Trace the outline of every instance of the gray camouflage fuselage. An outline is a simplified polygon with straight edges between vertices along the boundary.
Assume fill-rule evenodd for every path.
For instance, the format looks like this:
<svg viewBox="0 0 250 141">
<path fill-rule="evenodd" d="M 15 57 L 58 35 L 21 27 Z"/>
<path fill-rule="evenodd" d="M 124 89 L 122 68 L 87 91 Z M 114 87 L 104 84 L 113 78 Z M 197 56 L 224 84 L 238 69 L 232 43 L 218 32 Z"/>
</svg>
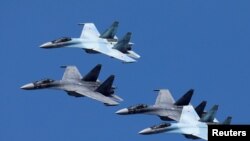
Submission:
<svg viewBox="0 0 250 141">
<path fill-rule="evenodd" d="M 154 105 L 138 104 L 134 106 L 131 106 L 127 108 L 123 108 L 123 109 L 117 111 L 116 114 L 122 115 L 139 114 L 155 115 L 161 118 L 161 120 L 170 121 L 174 120 L 175 121 L 179 121 L 182 112 L 183 106 L 189 105 L 194 90 L 192 89 L 191 89 L 184 94 L 181 98 L 176 101 L 173 98 L 169 90 L 167 89 L 160 89 L 158 94 L 156 101 Z"/>
<path fill-rule="evenodd" d="M 26 88 L 27 89 L 31 89 L 29 90 L 36 89 L 50 89 L 63 90 L 67 92 L 70 96 L 80 97 L 84 97 L 83 95 L 75 93 L 74 91 L 75 91 L 80 87 L 89 87 L 87 88 L 93 91 L 100 86 L 101 83 L 99 82 L 88 82 L 81 80 L 58 80 L 47 83 L 38 83 L 42 81 L 37 81 L 29 84 L 30 86 L 34 85 L 34 87 Z"/>
<path fill-rule="evenodd" d="M 182 106 L 177 106 L 169 104 L 169 105 L 162 107 L 164 106 L 154 105 L 146 106 L 145 104 L 141 104 L 139 105 L 133 106 L 126 108 L 120 110 L 115 113 L 122 115 L 137 114 L 155 115 L 159 117 L 163 120 L 170 121 L 175 120 L 179 120 L 182 110 Z M 146 107 L 139 107 L 137 106 L 143 105 Z"/>
<path fill-rule="evenodd" d="M 122 101 L 122 98 L 114 94 L 114 89 L 113 82 L 115 77 L 114 75 L 110 75 L 105 81 L 101 83 L 98 79 L 99 74 L 101 69 L 101 65 L 99 64 L 98 64 L 88 73 L 83 77 L 81 75 L 76 66 L 63 66 L 61 67 L 66 68 L 62 79 L 58 80 L 46 79 L 27 84 L 22 86 L 21 89 L 27 90 L 42 89 L 53 89 L 62 90 L 66 91 L 68 95 L 78 97 L 88 97 L 95 100 L 99 101 L 109 106 L 114 106 L 119 104 L 118 102 Z"/>
</svg>

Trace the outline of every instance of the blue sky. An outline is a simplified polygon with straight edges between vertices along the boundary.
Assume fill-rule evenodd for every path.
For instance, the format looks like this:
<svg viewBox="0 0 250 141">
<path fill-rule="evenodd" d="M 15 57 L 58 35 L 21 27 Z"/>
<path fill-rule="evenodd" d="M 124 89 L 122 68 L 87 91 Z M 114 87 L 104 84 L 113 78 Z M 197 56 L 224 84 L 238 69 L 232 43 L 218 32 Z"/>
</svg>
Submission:
<svg viewBox="0 0 250 141">
<path fill-rule="evenodd" d="M 68 1 L 54 0 L 32 1 L 6 0 L 1 2 L 0 9 L 1 25 L 0 39 L 1 43 L 0 52 L 1 71 L 0 118 L 0 141 L 18 140 L 23 141 L 53 141 L 58 140 L 62 141 L 105 140 L 134 141 L 138 140 L 145 141 L 186 140 L 183 136 L 175 134 L 161 134 L 149 136 L 137 135 L 138 131 L 144 128 L 161 122 L 158 117 L 141 115 L 133 116 L 120 116 L 113 114 L 117 110 L 138 103 L 154 103 L 157 95 L 151 90 L 159 88 L 168 88 L 176 99 L 190 88 L 196 89 L 192 102 L 195 106 L 202 100 L 208 100 L 208 108 L 215 104 L 220 104 L 217 119 L 222 120 L 229 115 L 233 116 L 233 122 L 237 124 L 249 123 L 250 115 L 249 110 L 250 86 L 250 40 L 250 11 L 249 7 L 250 1 L 246 0 L 237 1 L 231 0 L 211 0 L 207 1 L 201 0 L 177 0 L 157 1 L 129 0 L 125 1 L 109 0 L 103 1 L 99 0 L 74 0 Z M 20 89 L 20 85 L 39 79 L 48 77 L 60 80 L 64 71 L 58 66 L 65 65 L 76 65 L 84 75 L 98 63 L 104 64 L 100 77 L 102 81 L 111 74 L 116 74 L 115 84 L 118 88 L 116 93 L 126 100 L 118 107 L 106 107 L 99 103 L 90 99 L 69 97 L 62 91 L 45 90 L 37 91 L 25 91 Z M 76 25 L 81 22 L 94 22 L 101 33 L 106 28 L 115 20 L 121 22 L 117 34 L 119 38 L 129 31 L 133 33 L 132 40 L 135 44 L 133 49 L 143 57 L 135 64 L 123 64 L 118 61 L 102 55 L 90 55 L 79 49 L 60 49 L 48 50 L 40 49 L 39 44 L 64 36 L 79 37 L 82 28 Z"/>
</svg>

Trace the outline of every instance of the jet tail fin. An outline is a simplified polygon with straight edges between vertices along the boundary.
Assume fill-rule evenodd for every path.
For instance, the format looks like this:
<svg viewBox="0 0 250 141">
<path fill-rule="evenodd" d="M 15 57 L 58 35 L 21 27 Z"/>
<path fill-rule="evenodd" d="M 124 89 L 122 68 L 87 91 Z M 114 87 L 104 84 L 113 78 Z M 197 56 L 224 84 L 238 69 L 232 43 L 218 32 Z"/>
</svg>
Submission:
<svg viewBox="0 0 250 141">
<path fill-rule="evenodd" d="M 123 53 L 127 53 L 127 51 L 131 50 L 132 44 L 131 42 L 130 44 L 130 41 L 132 33 L 131 32 L 127 32 L 129 33 L 125 33 L 127 34 L 122 38 L 115 44 L 113 48 L 118 50 Z"/>
<path fill-rule="evenodd" d="M 101 93 L 106 96 L 111 96 L 114 92 L 112 86 L 115 76 L 113 75 L 110 76 L 95 90 L 100 93 Z"/>
<path fill-rule="evenodd" d="M 192 89 L 191 89 L 185 93 L 180 99 L 175 102 L 175 105 L 180 106 L 184 106 L 189 104 L 191 100 L 194 90 Z"/>
<path fill-rule="evenodd" d="M 218 110 L 219 105 L 218 107 L 218 105 L 214 105 L 200 120 L 200 121 L 205 122 L 213 122 L 215 117 Z"/>
<path fill-rule="evenodd" d="M 130 57 L 137 59 L 141 58 L 140 57 L 140 55 L 135 52 L 131 50 L 129 50 L 128 52 L 127 50 L 127 55 Z"/>
<path fill-rule="evenodd" d="M 198 114 L 201 119 L 202 117 L 202 115 L 206 106 L 207 102 L 206 101 L 202 101 L 195 109 L 196 113 Z"/>
<path fill-rule="evenodd" d="M 231 123 L 232 118 L 233 117 L 229 116 L 224 120 L 225 121 L 221 123 L 224 125 L 230 125 Z"/>
<path fill-rule="evenodd" d="M 85 75 L 82 79 L 84 81 L 96 82 L 99 76 L 99 75 L 101 68 L 101 64 L 99 64 L 95 66 L 89 73 Z"/>
<path fill-rule="evenodd" d="M 104 31 L 100 36 L 100 38 L 111 39 L 117 39 L 117 37 L 115 35 L 117 31 L 119 23 L 118 21 L 114 21 L 111 26 Z"/>
</svg>

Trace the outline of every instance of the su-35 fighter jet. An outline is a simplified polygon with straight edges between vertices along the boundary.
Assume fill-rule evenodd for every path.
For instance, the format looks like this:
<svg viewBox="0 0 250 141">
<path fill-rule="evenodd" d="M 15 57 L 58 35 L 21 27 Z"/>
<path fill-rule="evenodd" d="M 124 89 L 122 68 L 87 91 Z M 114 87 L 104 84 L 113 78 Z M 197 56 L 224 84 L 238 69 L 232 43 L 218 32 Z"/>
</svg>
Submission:
<svg viewBox="0 0 250 141">
<path fill-rule="evenodd" d="M 158 116 L 163 120 L 170 120 L 179 121 L 182 112 L 183 106 L 189 105 L 191 99 L 193 94 L 194 90 L 192 89 L 187 92 L 181 98 L 175 102 L 169 90 L 167 89 L 163 89 L 159 90 L 156 90 L 160 92 L 159 93 L 156 100 L 155 104 L 153 105 L 140 104 L 119 110 L 115 113 L 120 115 L 139 114 L 143 114 L 154 115 Z"/>
<path fill-rule="evenodd" d="M 63 66 L 61 67 L 66 68 L 62 80 L 58 80 L 46 79 L 27 84 L 21 87 L 21 89 L 27 90 L 42 89 L 55 89 L 62 90 L 66 91 L 68 95 L 78 97 L 88 97 L 92 99 L 94 99 L 103 103 L 108 106 L 114 106 L 120 104 L 117 102 L 123 101 L 121 98 L 114 94 L 114 89 L 115 89 L 112 85 L 115 77 L 112 75 L 109 77 L 102 83 L 98 80 L 98 77 L 101 69 L 101 65 L 99 64 L 93 68 L 88 74 L 83 77 L 81 75 L 76 66 Z"/>
<path fill-rule="evenodd" d="M 212 119 L 215 115 L 215 113 L 217 105 L 213 106 L 214 107 L 208 111 L 210 112 L 204 113 L 203 112 L 205 118 L 201 119 L 197 113 L 196 112 L 192 105 L 186 105 L 188 106 L 184 106 L 183 108 L 179 122 L 175 123 L 167 123 L 165 122 L 158 125 L 155 125 L 148 128 L 144 129 L 139 132 L 139 134 L 146 135 L 162 133 L 164 132 L 169 133 L 178 133 L 183 134 L 186 138 L 193 139 L 202 139 L 207 140 L 208 125 L 213 124 L 220 124 L 227 125 L 231 123 L 231 121 L 232 117 L 227 117 L 225 121 L 221 123 L 217 122 L 208 122 L 207 123 L 208 119 Z M 206 118 L 207 120 L 207 121 L 205 120 Z"/>
<path fill-rule="evenodd" d="M 206 140 L 208 139 L 208 127 L 207 123 L 206 123 L 199 121 L 200 119 L 193 107 L 194 106 L 189 105 L 188 106 L 184 106 L 181 115 L 179 122 L 175 123 L 164 123 L 147 128 L 139 132 L 139 134 L 147 135 L 151 134 L 164 133 L 162 132 L 171 133 L 178 133 L 186 135 L 190 135 L 194 137 L 200 138 Z"/>
<path fill-rule="evenodd" d="M 101 53 L 111 57 L 111 58 L 115 58 L 125 63 L 131 63 L 136 62 L 135 58 L 136 59 L 140 58 L 140 56 L 132 50 L 132 45 L 134 44 L 130 42 L 131 36 L 132 34 L 133 33 L 129 32 L 123 37 L 119 41 L 115 35 L 117 31 L 118 26 L 118 22 L 116 21 L 106 30 L 101 35 L 95 26 L 94 23 L 82 23 L 79 25 L 83 25 L 83 29 L 80 38 L 76 38 L 64 37 L 45 43 L 40 46 L 42 48 L 50 49 L 51 48 L 60 48 L 64 47 L 73 48 L 79 48 L 83 49 L 88 53 L 94 54 L 97 53 Z"/>
</svg>

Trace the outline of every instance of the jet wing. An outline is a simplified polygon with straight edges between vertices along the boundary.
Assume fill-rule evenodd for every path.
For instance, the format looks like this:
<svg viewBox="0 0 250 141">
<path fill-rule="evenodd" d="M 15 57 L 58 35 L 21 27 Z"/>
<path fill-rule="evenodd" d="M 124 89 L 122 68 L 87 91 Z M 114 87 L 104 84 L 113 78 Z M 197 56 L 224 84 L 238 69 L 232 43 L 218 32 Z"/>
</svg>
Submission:
<svg viewBox="0 0 250 141">
<path fill-rule="evenodd" d="M 175 101 L 174 100 L 169 90 L 167 89 L 160 89 L 156 100 L 155 105 L 163 106 L 165 107 L 170 104 L 174 104 Z"/>
<path fill-rule="evenodd" d="M 208 126 L 204 123 L 198 128 L 190 128 L 180 129 L 182 132 L 187 133 L 190 135 L 200 138 L 206 140 L 208 140 Z"/>
<path fill-rule="evenodd" d="M 112 106 L 118 105 L 119 103 L 115 101 L 110 98 L 103 95 L 97 92 L 92 91 L 86 88 L 81 88 L 75 91 L 75 92 L 84 96 L 88 97 L 92 99 L 94 99 L 101 102 L 109 105 Z"/>
<path fill-rule="evenodd" d="M 140 58 L 140 55 L 139 55 L 135 52 L 131 50 L 130 50 L 126 52 L 128 52 L 127 56 L 128 54 L 128 56 L 136 59 Z"/>
<path fill-rule="evenodd" d="M 89 39 L 95 39 L 99 38 L 100 34 L 95 25 L 93 24 L 95 23 L 81 23 L 78 25 L 83 25 L 82 34 L 81 32 L 80 38 Z"/>
<path fill-rule="evenodd" d="M 153 111 L 148 113 L 151 114 L 156 114 L 161 117 L 167 117 L 167 119 L 171 119 L 175 121 L 179 121 L 180 120 L 181 110 L 174 110 L 168 109 L 167 113 L 166 111 Z"/>
<path fill-rule="evenodd" d="M 62 68 L 66 68 L 63 76 L 62 80 L 68 80 L 70 79 L 75 80 L 73 79 L 77 80 L 80 80 L 82 77 L 79 71 L 76 66 L 61 66 Z"/>
<path fill-rule="evenodd" d="M 115 35 L 117 31 L 119 23 L 118 21 L 114 21 L 111 26 L 104 31 L 100 36 L 101 38 L 110 39 L 117 39 L 117 37 Z"/>
<path fill-rule="evenodd" d="M 180 128 L 181 133 L 186 134 L 192 135 L 203 139 L 206 140 L 208 140 L 208 127 L 206 123 L 200 122 L 199 123 L 200 118 L 191 105 L 187 106 L 184 106 L 181 117 L 179 122 L 184 125 L 185 125 L 190 128 Z"/>
<path fill-rule="evenodd" d="M 97 48 L 93 48 L 92 50 L 96 51 L 111 57 L 114 58 L 115 58 L 122 61 L 126 63 L 132 63 L 137 61 L 132 58 L 115 49 L 113 49 L 107 46 L 102 45 Z"/>
</svg>

